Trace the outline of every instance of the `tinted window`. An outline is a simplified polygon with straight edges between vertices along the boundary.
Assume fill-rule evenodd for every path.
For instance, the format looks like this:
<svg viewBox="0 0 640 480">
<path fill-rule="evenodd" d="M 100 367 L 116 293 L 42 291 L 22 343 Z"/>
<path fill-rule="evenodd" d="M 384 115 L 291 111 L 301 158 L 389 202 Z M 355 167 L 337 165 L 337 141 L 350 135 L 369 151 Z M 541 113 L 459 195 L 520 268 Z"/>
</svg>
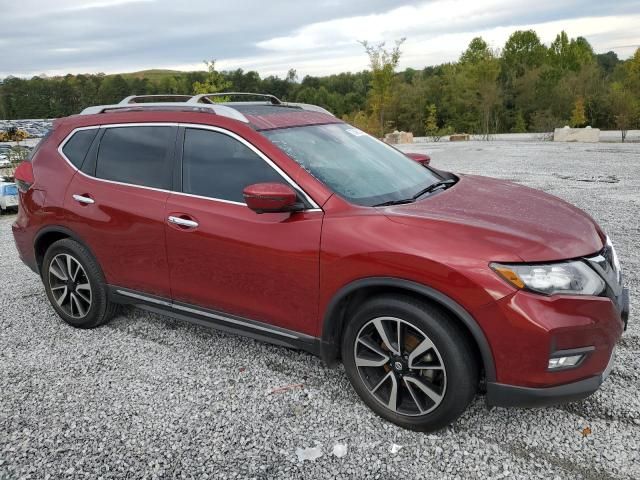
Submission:
<svg viewBox="0 0 640 480">
<path fill-rule="evenodd" d="M 126 183 L 164 189 L 170 189 L 172 176 L 171 153 L 175 138 L 175 128 L 166 126 L 142 126 L 138 127 L 119 127 L 106 129 L 100 143 L 96 168 L 96 177 Z"/>
<path fill-rule="evenodd" d="M 260 157 L 245 145 L 227 135 L 213 131 L 197 129 L 186 129 L 183 156 L 183 192 L 192 194 L 244 203 L 242 192 L 245 187 L 252 184 L 266 182 L 284 182 L 282 176 L 278 173 Z"/>
<path fill-rule="evenodd" d="M 92 142 L 98 131 L 98 129 L 90 129 L 86 130 L 81 130 L 75 133 L 66 143 L 62 150 L 65 155 L 76 168 L 80 168 L 90 147 Z"/>
</svg>

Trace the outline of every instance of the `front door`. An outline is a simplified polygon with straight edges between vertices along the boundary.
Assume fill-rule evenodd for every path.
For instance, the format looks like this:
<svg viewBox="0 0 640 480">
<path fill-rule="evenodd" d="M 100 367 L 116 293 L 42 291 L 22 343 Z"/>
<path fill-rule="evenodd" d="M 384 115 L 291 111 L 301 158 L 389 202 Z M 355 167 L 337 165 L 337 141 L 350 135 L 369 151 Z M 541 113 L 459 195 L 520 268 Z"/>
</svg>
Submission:
<svg viewBox="0 0 640 480">
<path fill-rule="evenodd" d="M 202 307 L 270 324 L 311 335 L 315 333 L 315 321 L 317 317 L 319 278 L 319 247 L 323 212 L 317 208 L 295 213 L 274 213 L 258 214 L 248 209 L 242 196 L 243 188 L 251 184 L 265 182 L 290 183 L 256 149 L 238 137 L 218 129 L 185 128 L 179 135 L 183 138 L 181 178 L 183 192 L 169 195 L 165 210 L 167 250 L 170 270 L 172 297 L 175 302 Z"/>
</svg>

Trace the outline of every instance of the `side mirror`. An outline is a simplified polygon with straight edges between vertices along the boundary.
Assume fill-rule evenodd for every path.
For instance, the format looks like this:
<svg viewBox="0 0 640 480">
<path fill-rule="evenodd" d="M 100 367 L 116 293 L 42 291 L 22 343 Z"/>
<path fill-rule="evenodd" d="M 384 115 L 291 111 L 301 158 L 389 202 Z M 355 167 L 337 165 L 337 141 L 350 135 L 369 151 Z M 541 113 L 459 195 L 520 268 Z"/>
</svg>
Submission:
<svg viewBox="0 0 640 480">
<path fill-rule="evenodd" d="M 280 183 L 260 183 L 247 186 L 243 191 L 243 196 L 248 207 L 249 208 L 259 214 L 264 213 L 289 212 L 297 210 L 302 208 L 301 204 L 297 203 L 297 197 L 296 193 L 290 186 Z"/>
<path fill-rule="evenodd" d="M 419 163 L 420 163 L 425 166 L 430 164 L 431 159 L 429 155 L 418 153 L 405 153 L 406 156 Z"/>
</svg>

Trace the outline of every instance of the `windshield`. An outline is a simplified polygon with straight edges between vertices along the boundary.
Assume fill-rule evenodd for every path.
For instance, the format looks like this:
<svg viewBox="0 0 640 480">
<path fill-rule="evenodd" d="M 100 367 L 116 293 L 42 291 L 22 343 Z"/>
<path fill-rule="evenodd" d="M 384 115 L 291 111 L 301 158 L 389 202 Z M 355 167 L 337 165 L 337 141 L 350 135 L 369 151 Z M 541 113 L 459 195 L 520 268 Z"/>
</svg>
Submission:
<svg viewBox="0 0 640 480">
<path fill-rule="evenodd" d="M 347 200 L 358 205 L 372 206 L 388 202 L 409 200 L 430 185 L 441 180 L 435 173 L 407 157 L 400 152 L 367 134 L 347 124 L 329 124 L 287 128 L 261 132 L 273 143 L 329 188 Z"/>
<path fill-rule="evenodd" d="M 3 195 L 9 196 L 14 195 L 18 195 L 18 193 L 16 185 L 5 185 L 3 189 Z"/>
</svg>

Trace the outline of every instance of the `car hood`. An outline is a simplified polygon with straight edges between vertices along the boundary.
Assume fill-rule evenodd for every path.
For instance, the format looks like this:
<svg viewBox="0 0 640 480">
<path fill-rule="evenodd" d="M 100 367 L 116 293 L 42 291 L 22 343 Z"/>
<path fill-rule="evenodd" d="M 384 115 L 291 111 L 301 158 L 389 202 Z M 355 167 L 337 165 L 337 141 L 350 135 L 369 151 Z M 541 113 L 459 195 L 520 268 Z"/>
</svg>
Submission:
<svg viewBox="0 0 640 480">
<path fill-rule="evenodd" d="M 434 223 L 442 223 L 442 235 L 463 235 L 468 238 L 469 248 L 473 248 L 473 242 L 482 242 L 498 255 L 493 260 L 515 257 L 527 262 L 561 260 L 590 255 L 602 249 L 604 235 L 594 220 L 585 212 L 558 198 L 538 190 L 510 182 L 481 176 L 465 175 L 453 186 L 446 190 L 410 204 L 400 205 L 385 208 L 385 213 L 390 220 L 418 227 L 423 226 L 432 229 Z M 445 224 L 457 224 L 459 228 L 453 230 Z"/>
</svg>

